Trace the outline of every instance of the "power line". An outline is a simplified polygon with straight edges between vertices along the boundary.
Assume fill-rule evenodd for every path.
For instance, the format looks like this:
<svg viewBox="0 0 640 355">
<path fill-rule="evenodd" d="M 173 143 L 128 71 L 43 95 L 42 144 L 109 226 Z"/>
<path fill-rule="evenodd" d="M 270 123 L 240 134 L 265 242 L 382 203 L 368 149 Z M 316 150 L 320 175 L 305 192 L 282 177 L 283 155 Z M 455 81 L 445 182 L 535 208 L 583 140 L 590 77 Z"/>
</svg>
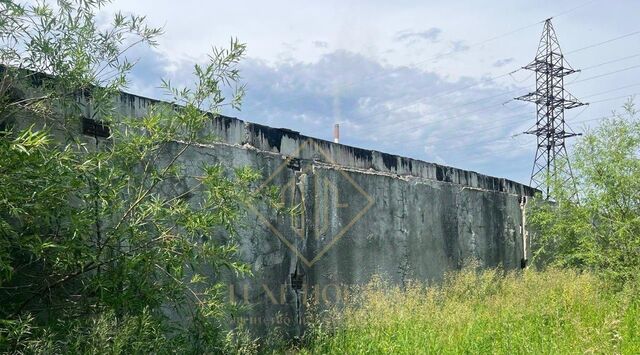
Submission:
<svg viewBox="0 0 640 355">
<path fill-rule="evenodd" d="M 436 96 L 437 97 L 450 93 L 460 91 L 483 84 L 484 83 L 490 82 L 503 77 L 509 76 L 513 74 L 522 69 L 521 67 L 510 72 L 495 76 L 484 79 L 477 83 L 472 84 L 456 89 L 444 92 Z M 624 38 L 640 33 L 640 31 L 636 31 L 620 36 L 601 42 L 589 45 L 579 48 L 573 50 L 564 54 L 573 53 L 584 50 L 593 48 Z M 634 55 L 628 56 L 600 63 L 580 69 L 584 71 L 605 65 L 621 61 L 640 56 L 640 53 Z M 424 97 L 419 99 L 415 100 L 418 101 L 425 99 Z M 433 96 L 428 97 L 433 99 Z"/>
<path fill-rule="evenodd" d="M 635 69 L 640 67 L 640 63 L 639 65 L 636 65 L 609 72 L 595 76 L 579 80 L 571 83 L 572 85 L 575 84 L 595 79 L 603 77 L 630 70 Z"/>
<path fill-rule="evenodd" d="M 362 118 L 371 118 L 413 106 L 419 102 L 428 99 L 432 99 L 480 85 L 484 83 L 487 83 L 503 77 L 509 76 L 521 69 L 516 69 L 516 70 L 503 74 L 485 79 L 477 83 L 471 84 L 463 87 L 442 92 L 434 96 L 425 96 L 411 101 L 407 104 L 381 111 L 376 112 L 368 115 Z M 624 57 L 596 64 L 582 69 L 581 72 L 603 66 L 604 65 L 613 63 L 637 57 L 640 57 L 640 53 L 633 55 Z M 600 75 L 596 77 L 592 77 L 579 80 L 575 80 L 565 85 L 570 85 L 594 79 L 600 77 L 614 74 L 618 72 L 636 68 L 637 66 L 631 67 L 617 71 Z M 453 109 L 473 103 L 500 96 L 517 91 L 517 89 L 515 90 L 506 91 L 501 94 L 485 97 L 475 101 L 450 107 L 450 109 Z M 410 117 L 408 118 L 394 120 L 392 124 L 402 123 L 414 119 Z M 448 110 L 441 110 L 434 112 L 437 113 L 445 112 Z M 588 46 L 592 48 L 594 46 Z"/>
<path fill-rule="evenodd" d="M 507 91 L 502 91 L 501 93 L 482 98 L 472 101 L 457 105 L 449 106 L 443 110 L 432 112 L 430 114 L 435 114 L 445 112 L 464 106 L 483 101 L 497 97 L 503 96 L 520 90 L 519 88 Z M 384 114 L 389 113 L 405 108 L 413 106 L 418 102 L 414 101 L 411 104 L 399 106 L 385 111 L 373 113 L 373 114 L 365 116 L 364 118 L 370 118 Z M 397 124 L 415 119 L 412 117 L 401 119 L 397 119 L 389 123 L 393 124 Z M 426 97 L 430 99 L 436 98 L 443 95 L 438 95 L 434 96 Z M 427 98 L 422 98 L 416 101 L 421 101 Z M 475 86 L 479 84 L 474 84 Z"/>
<path fill-rule="evenodd" d="M 596 94 L 592 94 L 584 96 L 582 97 L 585 98 L 602 95 L 603 94 L 617 91 L 628 88 L 633 87 L 640 86 L 640 83 L 634 83 L 636 84 L 632 84 L 616 88 L 602 92 Z"/>
<path fill-rule="evenodd" d="M 515 138 L 512 136 L 506 136 L 504 137 L 494 138 L 487 140 L 460 145 L 447 147 L 438 151 L 443 151 L 448 152 L 455 151 L 472 146 L 478 145 L 479 144 L 496 142 L 506 140 L 510 138 Z M 628 98 L 633 95 L 637 95 L 640 93 L 633 93 L 633 94 L 615 97 L 597 101 L 593 102 L 592 104 L 611 101 L 616 100 L 623 98 Z M 572 122 L 574 124 L 582 123 L 604 119 L 601 117 L 595 118 L 584 120 Z M 573 117 L 572 120 L 578 117 L 583 111 Z M 478 133 L 483 132 L 483 130 L 481 130 L 473 133 Z M 452 137 L 455 138 L 459 138 L 462 136 Z M 518 115 L 514 117 L 519 117 Z"/>
<path fill-rule="evenodd" d="M 640 93 L 633 93 L 629 94 L 605 99 L 594 101 L 589 104 L 591 105 L 617 100 L 624 98 L 628 98 L 635 95 L 637 95 Z M 451 138 L 460 138 L 466 136 L 483 132 L 488 131 L 493 129 L 493 127 L 490 129 L 474 131 L 469 134 L 454 136 Z M 476 144 L 476 142 L 467 144 L 447 147 L 448 148 L 462 148 L 471 146 Z M 493 141 L 497 141 L 505 139 L 510 138 L 508 135 L 507 137 L 503 137 L 497 138 L 487 141 L 479 142 L 481 143 L 485 143 Z M 580 116 L 580 115 L 586 111 L 587 107 L 584 108 L 584 109 L 570 119 L 573 120 Z M 513 116 L 510 118 L 521 117 L 525 115 L 518 115 L 517 116 Z M 587 121 L 578 121 L 576 122 L 572 122 L 573 124 L 578 123 L 585 122 Z M 519 120 L 512 123 L 517 123 L 522 122 Z M 522 120 L 523 123 L 526 120 Z M 411 142 L 409 141 L 403 141 L 406 142 Z"/>
<path fill-rule="evenodd" d="M 616 97 L 612 98 L 595 101 L 594 101 L 589 104 L 594 104 L 616 100 L 624 98 L 629 98 L 633 96 L 638 95 L 640 94 L 640 93 L 635 93 L 629 94 Z"/>
<path fill-rule="evenodd" d="M 462 160 L 462 162 L 466 162 L 471 161 L 476 159 L 493 155 L 497 153 L 513 151 L 511 150 L 515 149 L 511 146 L 500 150 L 488 152 L 486 152 L 483 154 L 475 155 L 466 160 Z M 592 118 L 573 122 L 573 124 L 583 123 L 602 120 L 606 118 L 607 117 L 595 117 L 597 118 Z M 516 147 L 516 148 L 521 147 L 526 147 L 529 145 L 521 144 Z M 509 137 L 503 137 L 498 140 L 503 140 L 507 138 Z M 614 99 L 618 99 L 620 98 L 616 98 Z"/>
<path fill-rule="evenodd" d="M 501 38 L 503 38 L 538 25 L 545 22 L 542 20 L 498 35 L 479 42 L 474 43 L 467 46 L 467 49 L 474 48 L 483 45 Z M 394 70 L 394 71 L 406 68 L 406 67 L 417 66 L 440 59 L 444 57 L 459 53 L 455 48 L 446 52 L 435 55 L 424 60 L 413 63 Z M 341 89 L 347 88 L 362 82 L 386 76 L 391 73 L 382 73 L 384 74 L 373 75 L 341 85 Z M 589 0 L 579 5 L 556 14 L 554 17 L 558 17 L 563 16 L 587 5 L 595 1 L 596 0 Z M 293 98 L 285 100 L 280 100 L 279 104 L 295 101 L 301 98 L 301 95 L 297 98 Z"/>
<path fill-rule="evenodd" d="M 625 38 L 640 34 L 640 30 L 637 30 L 617 37 L 600 42 L 590 45 L 569 51 L 570 52 L 565 52 L 565 55 L 570 54 L 576 53 L 581 51 L 593 48 L 602 45 L 606 44 Z"/>
<path fill-rule="evenodd" d="M 639 57 L 640 53 L 639 53 L 637 54 L 636 54 L 620 58 L 611 60 L 605 62 L 590 66 L 582 68 L 581 70 L 583 71 L 591 69 L 610 64 L 622 61 L 633 58 Z"/>
<path fill-rule="evenodd" d="M 409 126 L 404 129 L 397 131 L 395 131 L 391 134 L 387 136 L 396 136 L 415 129 L 431 125 L 437 123 L 443 122 L 462 117 L 469 116 L 470 114 L 484 111 L 501 106 L 504 106 L 505 102 L 500 102 L 491 105 L 482 107 L 475 110 L 470 111 L 460 114 L 442 118 L 437 120 L 434 120 L 419 124 Z"/>
<path fill-rule="evenodd" d="M 525 113 L 514 116 L 510 116 L 504 119 L 511 121 L 510 120 L 514 118 L 525 117 L 528 119 L 508 122 L 504 122 L 505 124 L 495 126 L 491 122 L 488 124 L 480 127 L 487 129 L 478 130 L 460 135 L 449 136 L 449 138 L 457 139 L 476 134 L 492 130 L 499 127 L 506 127 L 513 123 L 522 123 L 527 121 L 530 116 L 530 113 Z M 590 105 L 592 105 L 624 98 L 628 98 L 639 93 L 632 93 L 624 95 L 590 102 Z M 588 95 L 585 97 L 590 97 L 597 96 L 626 88 L 640 85 L 640 82 L 635 84 L 629 85 Z M 423 141 L 426 139 L 420 136 L 419 138 L 403 139 L 402 144 L 412 143 L 418 141 Z M 585 106 L 580 112 L 572 117 L 571 120 L 575 119 L 581 115 L 587 110 L 588 106 Z M 475 142 L 467 145 L 460 145 L 459 147 L 467 147 L 475 144 Z M 451 147 L 457 147 L 459 146 L 448 146 Z"/>
<path fill-rule="evenodd" d="M 388 136 L 395 136 L 412 130 L 418 128 L 456 118 L 464 117 L 472 113 L 480 112 L 486 109 L 497 107 L 506 103 L 505 101 L 501 103 L 492 105 L 472 111 L 428 122 L 429 123 L 408 126 L 398 131 L 395 131 Z M 490 96 L 462 104 L 451 106 L 447 109 L 434 112 L 429 114 L 437 114 L 458 108 L 464 106 L 496 97 L 502 96 L 520 90 L 518 89 L 505 91 L 500 94 Z M 640 67 L 640 65 L 635 65 L 610 72 L 574 81 L 565 85 L 568 86 L 579 83 L 630 70 Z M 629 56 L 611 61 L 609 61 L 590 66 L 582 70 L 584 71 L 601 66 L 610 62 L 618 61 L 636 56 L 640 56 L 639 54 L 633 56 Z M 395 120 L 391 123 L 392 125 L 415 119 L 411 117 L 409 118 Z M 378 114 L 374 114 L 363 117 L 364 119 L 376 116 Z M 635 86 L 639 84 L 635 84 L 625 87 Z M 388 110 L 384 113 L 390 112 L 394 110 Z"/>
<path fill-rule="evenodd" d="M 503 149 L 495 151 L 485 152 L 484 154 L 474 155 L 468 159 L 457 162 L 466 162 L 478 159 L 484 157 L 491 156 L 497 153 L 504 152 L 512 151 L 514 149 L 512 145 Z M 617 100 L 623 98 L 628 98 L 634 95 L 639 95 L 640 93 L 634 93 L 626 95 L 610 98 L 593 102 L 593 103 L 597 103 L 610 101 Z M 606 116 L 598 117 L 577 121 L 571 123 L 576 124 L 602 120 L 606 118 Z M 493 142 L 498 141 L 505 140 L 510 137 L 502 137 L 500 138 L 483 142 L 481 143 Z M 579 113 L 572 118 L 572 121 L 579 116 L 584 110 Z M 476 145 L 475 141 L 473 144 L 469 144 L 465 146 Z M 526 147 L 522 143 L 519 147 Z"/>
<path fill-rule="evenodd" d="M 561 12 L 551 17 L 551 18 L 555 18 L 563 16 L 567 14 L 583 7 L 595 1 L 596 0 L 589 0 L 591 1 L 587 1 L 577 6 Z"/>
<path fill-rule="evenodd" d="M 507 127 L 515 123 L 524 123 L 530 119 L 530 113 L 525 113 L 514 116 L 509 116 L 503 120 L 507 120 L 498 125 L 493 125 L 490 121 L 485 125 L 481 125 L 480 127 L 485 129 L 476 130 L 463 134 L 451 136 L 450 138 L 458 139 L 473 135 L 477 135 L 479 133 L 486 132 L 498 128 Z M 420 139 L 403 140 L 403 143 L 414 142 L 420 140 L 424 140 L 424 138 L 418 138 Z M 573 117 L 572 119 L 574 119 L 584 112 L 589 107 L 585 106 L 583 110 Z M 513 121 L 511 120 L 515 118 L 527 118 Z M 521 133 L 511 136 L 512 137 L 518 136 L 524 133 Z M 464 145 L 469 146 L 474 144 Z"/>
<path fill-rule="evenodd" d="M 408 104 L 378 112 L 365 116 L 364 118 L 370 118 L 389 113 L 405 108 L 410 107 L 423 100 L 435 98 L 461 91 L 487 83 L 513 74 L 521 69 L 521 68 L 503 74 L 487 78 L 476 83 L 453 89 L 442 92 L 433 96 L 426 96 L 413 100 Z M 634 31 L 614 38 L 572 50 L 565 53 L 574 53 L 593 48 L 625 38 L 635 35 L 640 34 L 640 31 Z M 636 65 L 596 76 L 570 82 L 566 85 L 571 85 L 633 69 L 640 67 L 640 65 Z M 581 70 L 584 71 L 613 63 L 640 56 L 640 54 L 636 54 L 588 66 Z M 394 121 L 394 123 L 401 123 L 414 119 L 412 118 L 406 118 Z M 483 98 L 485 99 L 504 95 L 514 91 L 507 91 L 501 94 Z M 470 104 L 469 102 L 464 104 L 450 107 L 449 109 L 453 109 Z M 510 33 L 500 35 L 484 41 L 490 41 Z M 574 8 L 575 10 L 593 1 L 588 1 L 582 5 Z M 515 33 L 523 29 L 524 27 L 511 32 Z M 448 110 L 440 110 L 435 113 L 445 112 Z M 536 23 L 525 27 L 529 27 L 536 25 L 541 22 Z"/>
<path fill-rule="evenodd" d="M 362 117 L 364 119 L 372 118 L 381 115 L 389 113 L 405 108 L 413 106 L 417 103 L 428 99 L 432 99 L 478 86 L 513 74 L 521 69 L 521 68 L 509 72 L 484 79 L 476 83 L 453 89 L 442 92 L 433 96 L 426 96 L 411 101 L 407 104 L 381 111 Z M 589 45 L 573 50 L 567 53 L 572 53 L 592 48 L 640 33 L 640 31 L 636 31 L 630 33 L 597 43 Z M 486 97 L 467 103 L 451 106 L 446 109 L 437 111 L 430 114 L 437 114 L 458 108 L 462 106 L 466 106 L 476 102 L 508 94 L 517 90 L 510 90 L 499 94 Z M 584 71 L 599 67 L 604 65 L 613 63 L 640 56 L 640 54 L 636 54 L 588 66 L 581 70 Z M 612 72 L 599 75 L 595 77 L 591 77 L 580 80 L 575 80 L 565 85 L 571 85 L 628 70 L 634 69 L 639 66 L 634 66 L 625 68 Z M 416 119 L 412 117 L 407 118 L 394 120 L 391 124 L 397 124 Z M 394 136 L 407 130 L 399 132 L 394 132 Z M 437 120 L 430 123 L 437 123 L 443 120 Z M 447 119 L 461 117 L 459 115 Z M 421 125 L 417 128 L 425 126 Z M 472 111 L 471 113 L 478 111 Z"/>
<path fill-rule="evenodd" d="M 501 152 L 509 152 L 514 150 L 514 146 L 509 146 L 504 149 L 496 150 L 484 153 L 485 154 L 477 154 L 469 157 L 469 159 L 459 160 L 456 161 L 458 167 L 461 163 L 478 160 L 480 158 L 491 156 Z M 471 146 L 475 146 L 479 144 L 495 142 L 508 139 L 513 137 L 508 136 L 489 140 L 467 144 L 455 147 L 455 150 Z M 623 98 L 628 98 L 635 95 L 640 95 L 640 92 L 638 92 L 629 94 L 605 99 L 591 102 L 591 105 L 620 99 Z M 597 96 L 609 92 L 633 86 L 638 86 L 640 83 L 635 84 L 589 95 L 587 96 Z M 572 122 L 573 124 L 584 123 L 603 119 L 606 117 L 598 117 L 589 119 Z M 452 138 L 458 138 L 469 135 L 483 132 L 488 130 L 473 131 L 469 134 L 461 135 Z M 587 107 L 571 118 L 571 122 L 582 114 L 582 113 L 586 111 Z M 443 149 L 445 150 L 440 149 L 437 151 L 451 151 L 450 147 Z M 523 148 L 529 145 L 521 144 L 517 148 Z M 517 115 L 510 118 L 520 117 L 526 115 Z M 513 123 L 521 122 L 519 120 Z M 423 138 L 419 140 L 425 140 Z M 404 142 L 410 142 L 409 140 Z"/>
</svg>

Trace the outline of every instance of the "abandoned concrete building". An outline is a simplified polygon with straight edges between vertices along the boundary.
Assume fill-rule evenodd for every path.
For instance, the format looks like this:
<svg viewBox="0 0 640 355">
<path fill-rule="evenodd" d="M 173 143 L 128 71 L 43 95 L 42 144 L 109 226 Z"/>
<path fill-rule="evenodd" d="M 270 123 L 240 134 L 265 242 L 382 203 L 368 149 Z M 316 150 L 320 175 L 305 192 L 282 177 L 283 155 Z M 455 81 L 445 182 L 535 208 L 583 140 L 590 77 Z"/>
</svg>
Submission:
<svg viewBox="0 0 640 355">
<path fill-rule="evenodd" d="M 245 314 L 236 321 L 261 334 L 277 326 L 292 334 L 302 332 L 306 307 L 309 301 L 330 304 L 338 302 L 351 285 L 363 285 L 377 275 L 398 286 L 410 281 L 437 282 L 449 271 L 461 268 L 466 261 L 474 260 L 487 267 L 520 268 L 530 255 L 525 222 L 526 200 L 537 190 L 509 180 L 376 151 L 362 149 L 306 136 L 287 129 L 270 127 L 230 117 L 214 117 L 208 133 L 218 138 L 213 144 L 191 146 L 179 157 L 182 167 L 195 169 L 203 163 L 220 163 L 229 168 L 251 165 L 265 177 L 264 186 L 273 185 L 280 187 L 282 200 L 288 206 L 300 206 L 298 214 L 280 215 L 252 205 L 240 232 L 240 258 L 251 266 L 253 276 L 240 279 L 232 275 L 224 275 L 230 300 L 247 305 Z M 128 117 L 143 117 L 156 100 L 121 92 L 117 100 L 120 113 Z M 89 139 L 104 139 L 108 136 L 95 121 L 83 118 L 83 128 Z M 189 179 L 178 183 L 174 188 L 189 191 Z M 91 106 L 85 105 L 84 117 L 94 117 Z M 180 150 L 180 143 L 175 141 L 168 150 Z"/>
<path fill-rule="evenodd" d="M 519 268 L 528 257 L 528 242 L 523 218 L 526 198 L 534 194 L 534 189 L 512 181 L 422 161 L 349 146 L 305 136 L 291 130 L 269 127 L 229 117 L 217 117 L 210 128 L 219 141 L 212 145 L 193 146 L 180 158 L 186 167 L 218 162 L 230 167 L 251 166 L 261 171 L 268 184 L 280 186 L 285 204 L 301 206 L 300 214 L 280 217 L 253 207 L 244 229 L 240 231 L 241 259 L 252 266 L 253 277 L 239 279 L 229 276 L 229 297 L 234 301 L 248 304 L 246 318 L 237 320 L 260 332 L 277 324 L 293 332 L 300 331 L 307 302 L 311 299 L 326 303 L 336 302 L 349 285 L 366 283 L 376 274 L 400 286 L 410 280 L 428 282 L 439 281 L 447 271 L 460 268 L 466 260 L 473 259 L 488 267 L 501 266 L 507 269 Z M 121 114 L 129 116 L 142 116 L 155 101 L 123 92 L 119 98 Z"/>
</svg>

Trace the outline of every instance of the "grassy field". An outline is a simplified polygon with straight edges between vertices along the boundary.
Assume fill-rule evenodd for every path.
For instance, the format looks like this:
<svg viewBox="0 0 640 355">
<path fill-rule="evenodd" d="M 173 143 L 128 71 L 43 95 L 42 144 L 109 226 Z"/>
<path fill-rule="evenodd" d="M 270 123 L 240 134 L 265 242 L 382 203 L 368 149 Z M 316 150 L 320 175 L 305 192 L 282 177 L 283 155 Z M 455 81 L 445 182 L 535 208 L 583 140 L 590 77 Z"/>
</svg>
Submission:
<svg viewBox="0 0 640 355">
<path fill-rule="evenodd" d="M 404 354 L 429 353 L 459 354 L 464 353 L 483 354 L 487 353 L 510 354 L 607 353 L 640 354 L 640 299 L 631 287 L 616 292 L 593 275 L 564 270 L 534 271 L 504 275 L 498 271 L 475 272 L 467 270 L 450 276 L 441 287 L 426 288 L 419 285 L 410 286 L 403 290 L 386 285 L 379 280 L 356 292 L 358 297 L 350 301 L 347 307 L 339 312 L 330 312 L 311 324 L 305 345 L 295 351 L 305 354 L 387 353 Z"/>
</svg>

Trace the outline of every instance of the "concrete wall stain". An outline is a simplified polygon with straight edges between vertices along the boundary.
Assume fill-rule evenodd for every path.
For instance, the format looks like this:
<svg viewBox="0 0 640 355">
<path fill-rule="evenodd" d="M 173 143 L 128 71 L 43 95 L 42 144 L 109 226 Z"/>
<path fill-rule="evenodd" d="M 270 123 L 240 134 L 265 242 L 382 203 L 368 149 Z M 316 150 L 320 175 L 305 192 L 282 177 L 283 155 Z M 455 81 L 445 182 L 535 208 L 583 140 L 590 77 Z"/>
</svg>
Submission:
<svg viewBox="0 0 640 355">
<path fill-rule="evenodd" d="M 189 171 L 205 163 L 219 162 L 230 168 L 249 165 L 262 172 L 265 177 L 275 174 L 270 183 L 284 188 L 290 186 L 294 193 L 289 203 L 302 203 L 304 215 L 294 224 L 291 216 L 279 215 L 263 206 L 257 207 L 265 222 L 255 213 L 249 213 L 239 234 L 240 258 L 252 267 L 253 278 L 239 279 L 230 273 L 222 276 L 229 285 L 229 297 L 252 304 L 245 315 L 246 326 L 258 334 L 265 334 L 277 327 L 294 337 L 303 331 L 307 300 L 315 299 L 323 302 L 323 289 L 328 296 L 342 285 L 365 284 L 376 274 L 399 286 L 410 280 L 438 282 L 447 271 L 459 268 L 471 257 L 488 267 L 517 268 L 526 257 L 523 241 L 521 201 L 523 196 L 533 196 L 535 189 L 512 181 L 446 166 L 308 137 L 294 131 L 246 122 L 233 117 L 213 116 L 208 132 L 221 140 L 216 143 L 190 146 L 178 161 Z M 122 92 L 120 102 L 122 115 L 142 116 L 157 101 Z M 168 188 L 188 191 L 197 183 L 186 178 Z M 291 320 L 288 324 L 276 321 L 284 315 Z M 175 142 L 169 151 L 179 149 L 181 143 Z M 196 192 L 188 197 L 195 202 L 199 197 Z M 271 227 L 282 235 L 276 235 Z"/>
</svg>

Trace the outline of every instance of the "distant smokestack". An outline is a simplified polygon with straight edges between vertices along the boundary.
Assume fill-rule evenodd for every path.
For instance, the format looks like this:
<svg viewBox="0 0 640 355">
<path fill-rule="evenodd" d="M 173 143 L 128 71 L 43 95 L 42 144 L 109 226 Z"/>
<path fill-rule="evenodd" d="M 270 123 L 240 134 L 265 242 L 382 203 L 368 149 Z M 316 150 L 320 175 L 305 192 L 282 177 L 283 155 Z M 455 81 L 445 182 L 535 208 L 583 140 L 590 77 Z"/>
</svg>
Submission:
<svg viewBox="0 0 640 355">
<path fill-rule="evenodd" d="M 340 134 L 339 129 L 339 124 L 336 123 L 334 126 L 334 141 L 335 143 L 339 143 Z"/>
</svg>

